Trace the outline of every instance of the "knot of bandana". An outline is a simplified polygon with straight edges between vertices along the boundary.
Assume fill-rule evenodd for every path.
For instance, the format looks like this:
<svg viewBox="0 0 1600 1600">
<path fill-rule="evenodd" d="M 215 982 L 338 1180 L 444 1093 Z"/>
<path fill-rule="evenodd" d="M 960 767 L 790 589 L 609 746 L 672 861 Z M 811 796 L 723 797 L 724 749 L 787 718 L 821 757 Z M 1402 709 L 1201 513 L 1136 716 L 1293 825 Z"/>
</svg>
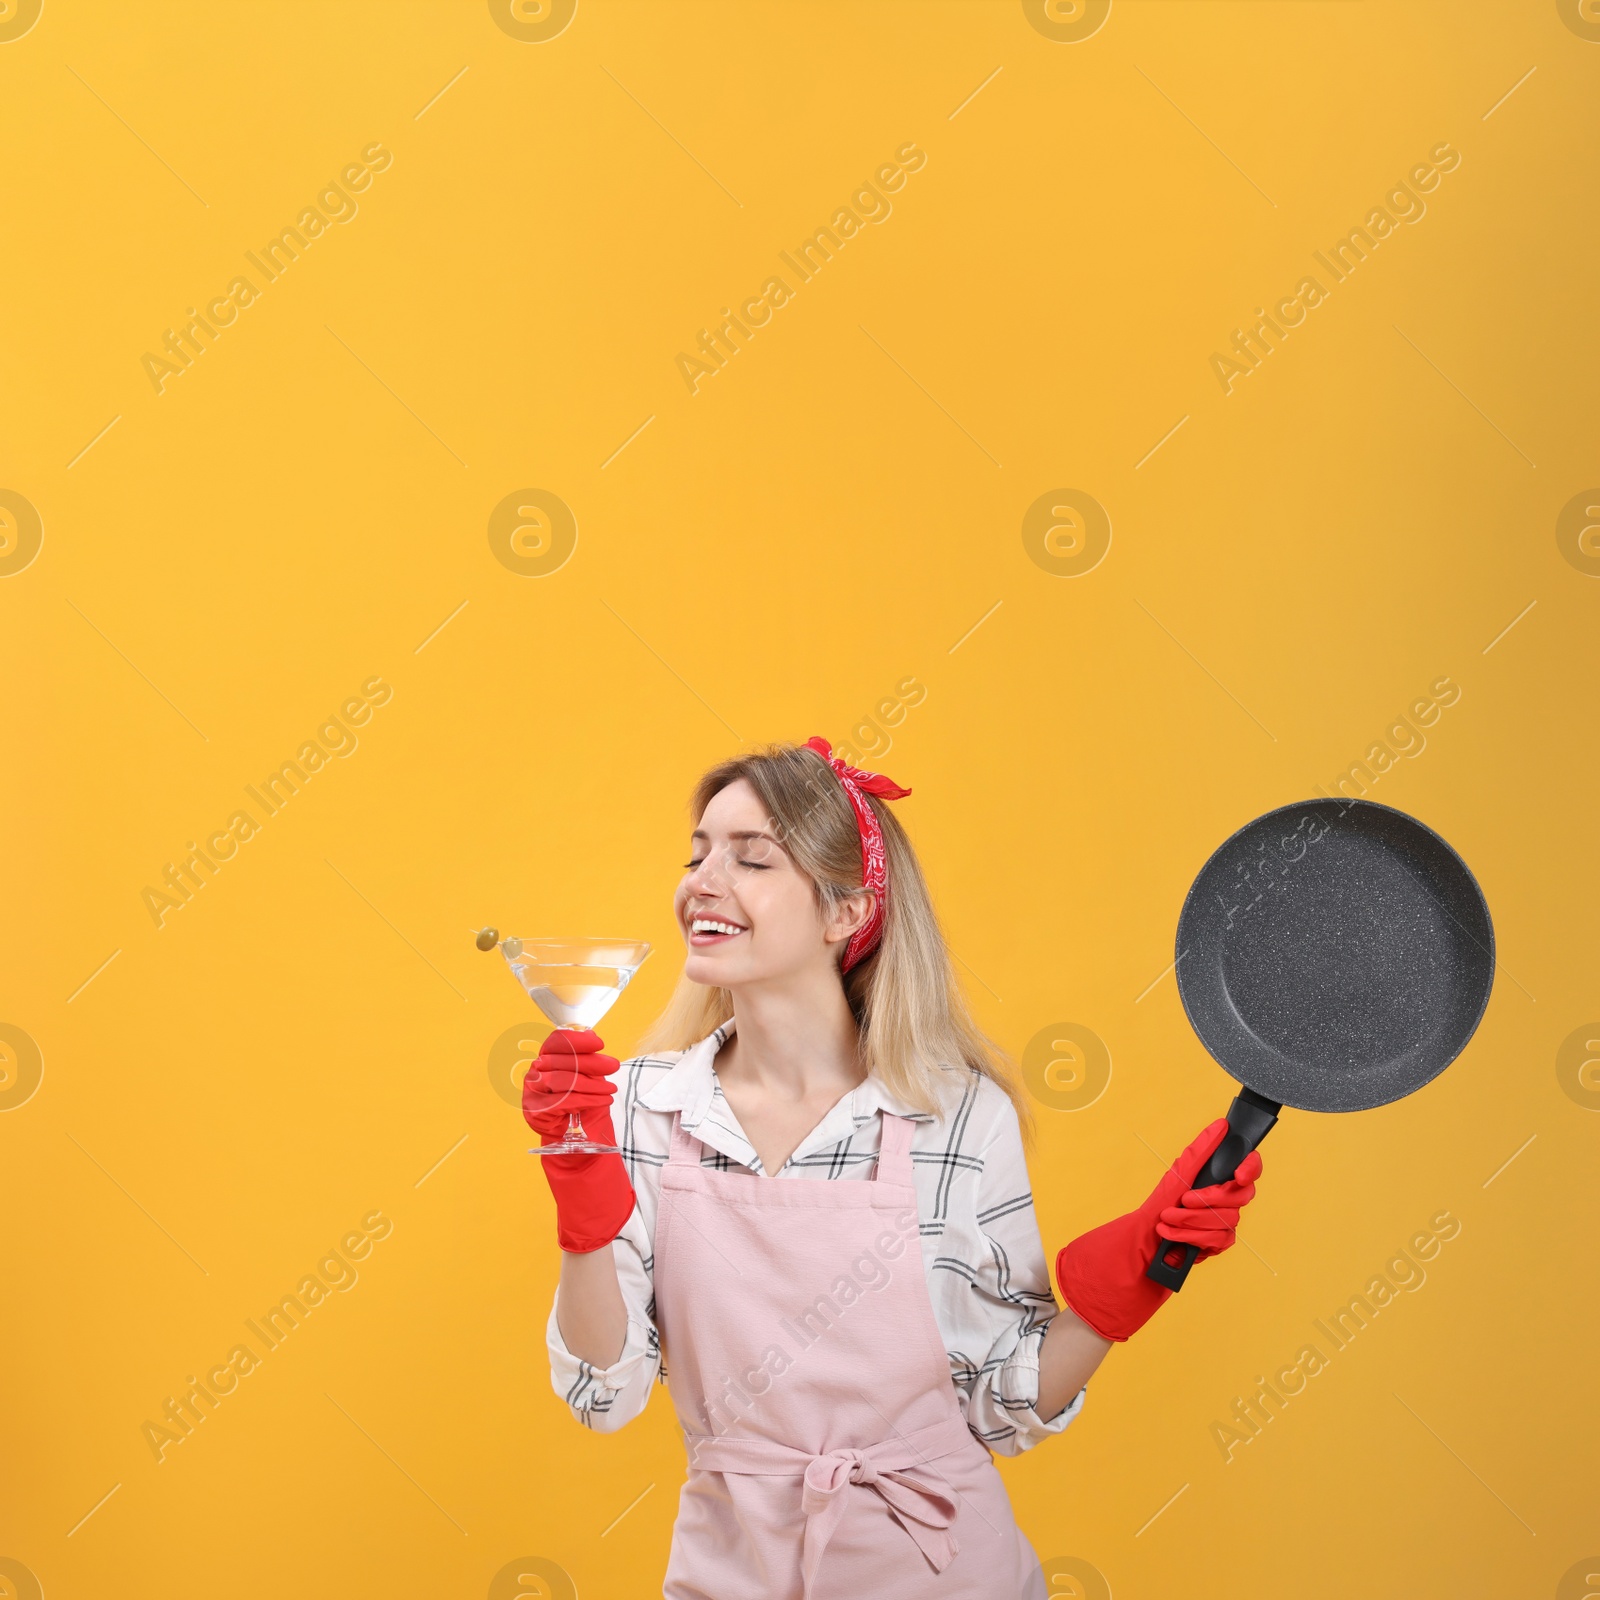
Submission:
<svg viewBox="0 0 1600 1600">
<path fill-rule="evenodd" d="M 849 938 L 840 971 L 847 972 L 876 947 L 882 935 L 888 893 L 886 859 L 881 828 L 865 794 L 887 799 L 899 799 L 912 793 L 886 776 L 863 771 L 834 756 L 829 742 L 820 736 L 812 736 L 804 745 L 826 760 L 839 779 L 855 815 L 860 838 L 863 886 L 873 895 L 873 905 L 867 921 Z"/>
</svg>

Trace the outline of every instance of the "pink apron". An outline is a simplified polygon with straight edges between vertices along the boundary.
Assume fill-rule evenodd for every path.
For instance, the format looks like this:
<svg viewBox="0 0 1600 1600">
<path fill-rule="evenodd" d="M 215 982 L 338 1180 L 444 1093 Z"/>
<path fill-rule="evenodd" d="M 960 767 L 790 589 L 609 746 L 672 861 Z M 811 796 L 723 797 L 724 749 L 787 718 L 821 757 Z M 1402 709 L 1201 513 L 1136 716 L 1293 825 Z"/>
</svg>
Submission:
<svg viewBox="0 0 1600 1600">
<path fill-rule="evenodd" d="M 688 1464 L 664 1587 L 665 1600 L 1044 1600 L 1047 1591 L 1037 1558 L 1020 1531 L 989 1451 L 965 1426 L 925 1281 L 910 1156 L 913 1123 L 885 1112 L 877 1171 L 871 1181 L 786 1180 L 701 1167 L 700 1145 L 675 1118 L 671 1156 L 663 1173 L 653 1261 L 656 1307 L 670 1389 L 686 1438 Z"/>
</svg>

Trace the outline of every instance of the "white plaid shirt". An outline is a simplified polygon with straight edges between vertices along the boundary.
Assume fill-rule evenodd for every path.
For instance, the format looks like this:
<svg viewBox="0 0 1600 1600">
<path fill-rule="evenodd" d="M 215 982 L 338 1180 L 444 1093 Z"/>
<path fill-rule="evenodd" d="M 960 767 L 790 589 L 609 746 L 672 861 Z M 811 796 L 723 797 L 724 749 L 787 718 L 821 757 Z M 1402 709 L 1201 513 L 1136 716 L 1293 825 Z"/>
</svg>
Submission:
<svg viewBox="0 0 1600 1600">
<path fill-rule="evenodd" d="M 912 1154 L 924 1271 L 962 1413 L 974 1434 L 996 1453 L 1012 1456 L 1065 1429 L 1082 1408 L 1086 1389 L 1049 1421 L 1037 1413 L 1039 1350 L 1057 1308 L 1048 1275 L 1015 1112 L 1005 1093 L 983 1075 L 963 1068 L 961 1098 L 940 1119 L 904 1106 L 870 1078 L 838 1102 L 785 1162 L 776 1179 L 866 1180 L 874 1174 L 883 1110 L 915 1120 Z M 722 1171 L 737 1165 L 760 1174 L 761 1162 L 725 1099 L 712 1060 L 735 1028 L 732 1019 L 687 1051 L 637 1057 L 620 1064 L 613 1120 L 638 1202 L 613 1250 L 628 1320 L 624 1349 L 611 1367 L 595 1368 L 566 1349 L 553 1305 L 546 1331 L 553 1387 L 584 1425 L 609 1433 L 642 1413 L 657 1378 L 664 1380 L 653 1294 L 654 1236 L 661 1172 L 669 1156 L 673 1113 L 681 1111 L 683 1127 L 705 1146 L 702 1163 Z"/>
</svg>

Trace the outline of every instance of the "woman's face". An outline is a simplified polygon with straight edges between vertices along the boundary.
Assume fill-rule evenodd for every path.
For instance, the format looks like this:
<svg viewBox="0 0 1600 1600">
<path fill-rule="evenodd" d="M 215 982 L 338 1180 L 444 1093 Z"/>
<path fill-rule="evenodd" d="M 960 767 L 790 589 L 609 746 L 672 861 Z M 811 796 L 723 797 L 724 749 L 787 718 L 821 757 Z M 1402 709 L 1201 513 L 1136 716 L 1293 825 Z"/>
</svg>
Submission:
<svg viewBox="0 0 1600 1600">
<path fill-rule="evenodd" d="M 778 829 L 750 784 L 741 779 L 719 791 L 710 801 L 690 842 L 690 859 L 675 898 L 675 909 L 687 946 L 686 976 L 708 986 L 732 987 L 836 964 L 843 940 L 866 919 L 870 901 L 864 893 L 849 899 L 826 921 L 816 903 L 812 883 L 795 864 L 779 841 Z"/>
</svg>

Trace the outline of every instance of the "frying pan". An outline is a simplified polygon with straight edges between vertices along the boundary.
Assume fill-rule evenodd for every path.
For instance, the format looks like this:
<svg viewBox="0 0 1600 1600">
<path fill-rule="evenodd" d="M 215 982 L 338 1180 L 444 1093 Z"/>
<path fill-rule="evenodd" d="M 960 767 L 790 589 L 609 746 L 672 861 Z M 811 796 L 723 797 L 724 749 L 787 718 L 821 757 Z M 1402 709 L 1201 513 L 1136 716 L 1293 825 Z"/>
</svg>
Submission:
<svg viewBox="0 0 1600 1600">
<path fill-rule="evenodd" d="M 1468 1044 L 1485 1010 L 1495 973 L 1493 929 L 1484 895 L 1460 856 L 1436 833 L 1408 814 L 1373 802 L 1321 798 L 1272 810 L 1244 826 L 1219 847 L 1198 873 L 1182 907 L 1176 937 L 1176 980 L 1188 1020 L 1211 1055 L 1242 1087 L 1228 1113 L 1229 1130 L 1192 1187 L 1224 1182 L 1273 1127 L 1283 1106 L 1317 1112 L 1359 1112 L 1414 1093 L 1442 1072 Z M 1151 1262 L 1147 1277 L 1174 1290 L 1181 1289 L 1199 1247 L 1170 1243 Z"/>
</svg>

